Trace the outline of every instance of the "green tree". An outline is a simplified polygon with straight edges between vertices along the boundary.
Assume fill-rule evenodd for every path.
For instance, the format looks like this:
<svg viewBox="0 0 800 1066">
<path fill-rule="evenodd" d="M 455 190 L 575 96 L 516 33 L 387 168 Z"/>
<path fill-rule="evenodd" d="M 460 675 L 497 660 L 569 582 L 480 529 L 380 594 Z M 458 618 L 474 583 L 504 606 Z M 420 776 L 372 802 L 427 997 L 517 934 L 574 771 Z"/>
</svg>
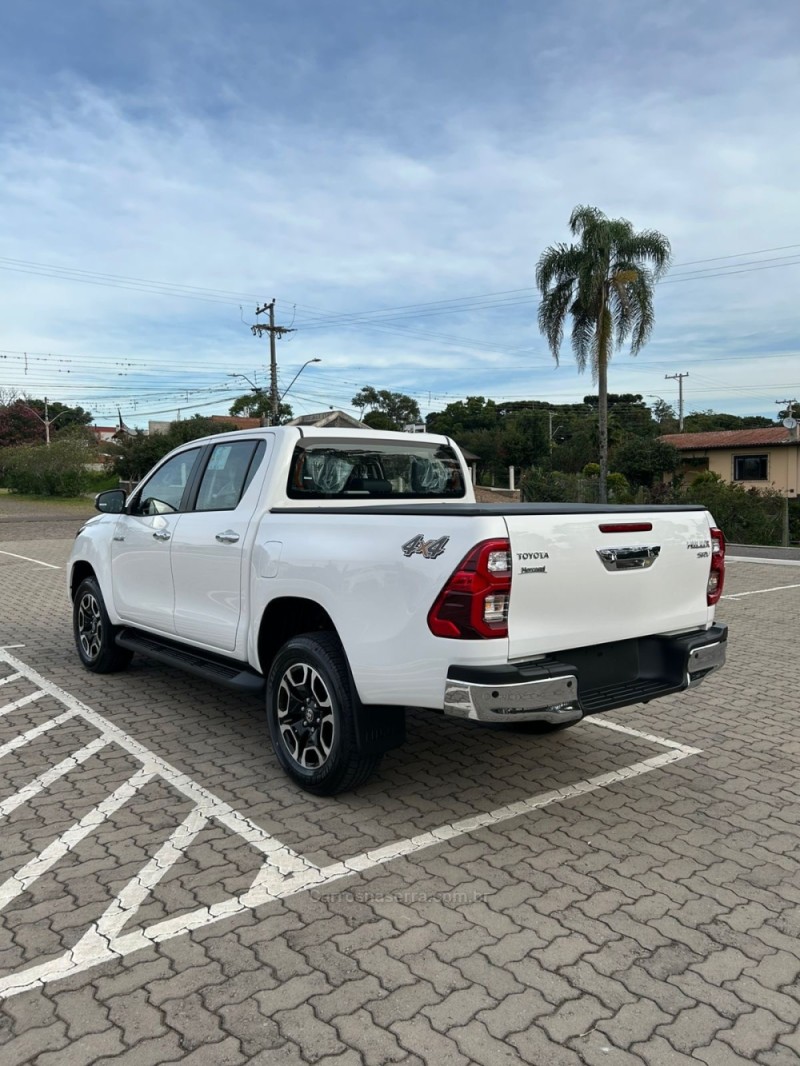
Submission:
<svg viewBox="0 0 800 1066">
<path fill-rule="evenodd" d="M 677 416 L 673 406 L 661 398 L 657 398 L 655 403 L 652 406 L 652 415 L 657 425 L 658 433 L 663 434 L 674 433 L 678 431 L 679 424 Z"/>
<path fill-rule="evenodd" d="M 466 432 L 482 430 L 493 430 L 498 424 L 500 414 L 495 400 L 487 400 L 482 396 L 468 396 L 465 401 L 457 401 L 447 405 L 443 412 L 432 412 L 427 418 L 426 427 L 429 432 L 447 435 L 458 439 Z"/>
<path fill-rule="evenodd" d="M 93 419 L 92 413 L 79 406 L 72 406 L 56 401 L 50 402 L 46 405 L 44 400 L 33 398 L 25 398 L 24 403 L 37 412 L 43 421 L 46 416 L 51 422 L 51 434 L 54 435 L 72 427 L 84 427 L 90 425 Z"/>
<path fill-rule="evenodd" d="M 114 449 L 113 471 L 123 479 L 137 481 L 144 477 L 151 467 L 175 447 L 196 439 L 230 431 L 227 427 L 200 415 L 195 415 L 191 418 L 171 423 L 166 433 L 145 434 L 140 430 L 120 440 Z"/>
<path fill-rule="evenodd" d="M 45 438 L 45 429 L 38 417 L 24 400 L 16 400 L 0 409 L 0 447 L 5 447 L 44 442 Z"/>
<path fill-rule="evenodd" d="M 360 390 L 351 400 L 352 406 L 356 408 L 360 411 L 362 418 L 365 408 L 372 409 L 378 407 L 379 399 L 377 390 L 371 386 L 363 386 Z"/>
<path fill-rule="evenodd" d="M 457 401 L 448 405 L 443 411 L 431 413 L 428 417 L 426 427 L 428 431 L 450 436 L 461 446 L 479 457 L 482 475 L 494 475 L 505 478 L 508 466 L 526 467 L 546 459 L 549 451 L 549 437 L 548 404 L 537 401 L 514 401 L 498 404 L 481 396 L 470 396 L 464 401 Z"/>
<path fill-rule="evenodd" d="M 669 265 L 671 248 L 666 236 L 654 230 L 636 231 L 627 219 L 610 219 L 595 207 L 579 206 L 572 211 L 569 223 L 571 233 L 579 238 L 579 243 L 552 245 L 541 254 L 536 269 L 536 282 L 542 297 L 538 315 L 539 328 L 546 338 L 557 362 L 567 318 L 572 320 L 571 345 L 580 371 L 589 363 L 598 386 L 599 460 L 601 469 L 599 489 L 601 502 L 607 502 L 608 450 L 608 364 L 615 346 L 620 347 L 629 339 L 631 355 L 637 354 L 648 340 L 654 326 L 653 287 Z"/>
<path fill-rule="evenodd" d="M 675 447 L 665 442 L 650 438 L 633 437 L 613 451 L 613 467 L 622 473 L 632 485 L 650 487 L 656 479 L 667 473 L 673 473 L 680 463 L 680 454 Z"/>
<path fill-rule="evenodd" d="M 242 395 L 236 398 L 229 408 L 229 414 L 233 416 L 256 417 L 264 420 L 267 425 L 271 418 L 271 404 L 269 394 L 260 389 L 257 393 L 250 393 Z M 294 417 L 292 407 L 287 403 L 279 403 L 279 424 L 284 424 Z"/>
<path fill-rule="evenodd" d="M 754 428 L 765 428 L 774 426 L 776 422 L 763 416 L 742 416 L 706 410 L 688 414 L 684 420 L 684 432 L 700 432 L 725 431 Z"/>
<path fill-rule="evenodd" d="M 371 386 L 364 386 L 352 399 L 351 404 L 360 410 L 363 422 L 376 428 L 400 430 L 408 425 L 421 422 L 421 416 L 417 402 L 412 398 L 404 393 L 387 390 L 377 390 Z M 371 416 L 379 414 L 386 417 L 379 419 L 370 421 Z M 365 417 L 363 412 L 366 407 L 371 409 Z"/>
<path fill-rule="evenodd" d="M 607 400 L 610 445 L 616 432 L 616 437 L 621 440 L 633 437 L 651 437 L 657 434 L 658 428 L 651 411 L 641 394 L 618 394 L 608 393 Z M 584 403 L 597 413 L 599 409 L 599 396 L 591 395 L 584 397 Z"/>
<path fill-rule="evenodd" d="M 364 424 L 375 430 L 387 430 L 394 431 L 396 426 L 385 412 L 378 410 L 372 410 L 365 415 L 362 420 Z"/>
</svg>

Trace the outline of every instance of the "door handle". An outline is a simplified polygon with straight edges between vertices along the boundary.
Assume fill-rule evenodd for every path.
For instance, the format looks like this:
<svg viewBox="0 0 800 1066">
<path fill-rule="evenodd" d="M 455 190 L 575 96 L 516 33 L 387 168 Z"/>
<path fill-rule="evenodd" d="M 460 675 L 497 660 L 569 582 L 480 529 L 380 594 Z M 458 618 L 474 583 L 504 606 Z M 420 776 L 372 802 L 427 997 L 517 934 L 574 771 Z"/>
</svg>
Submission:
<svg viewBox="0 0 800 1066">
<path fill-rule="evenodd" d="M 162 541 L 166 541 L 170 539 L 170 533 L 166 531 L 157 531 L 152 534 L 153 538 Z"/>
<path fill-rule="evenodd" d="M 240 539 L 239 534 L 231 530 L 227 530 L 217 534 L 215 538 L 218 542 L 227 544 L 236 542 Z"/>
</svg>

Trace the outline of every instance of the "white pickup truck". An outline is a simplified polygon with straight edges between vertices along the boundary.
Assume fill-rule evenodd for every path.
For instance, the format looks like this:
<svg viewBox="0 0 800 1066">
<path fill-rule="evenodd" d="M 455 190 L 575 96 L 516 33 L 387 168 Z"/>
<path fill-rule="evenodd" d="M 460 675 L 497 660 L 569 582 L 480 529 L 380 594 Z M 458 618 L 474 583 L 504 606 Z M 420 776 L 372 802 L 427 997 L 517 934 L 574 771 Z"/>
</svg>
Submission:
<svg viewBox="0 0 800 1066">
<path fill-rule="evenodd" d="M 693 686 L 724 663 L 728 628 L 713 621 L 724 578 L 724 539 L 705 508 L 550 504 L 476 504 L 465 460 L 451 440 L 437 435 L 285 427 L 225 434 L 191 442 L 168 454 L 131 493 L 112 489 L 97 496 L 98 514 L 78 534 L 67 570 L 77 649 L 84 666 L 101 674 L 126 667 L 135 652 L 211 680 L 266 696 L 267 721 L 277 758 L 288 775 L 311 793 L 333 794 L 360 784 L 374 771 L 384 751 L 403 742 L 407 705 L 487 723 L 537 723 L 546 729 L 575 723 L 585 715 L 639 703 Z"/>
</svg>

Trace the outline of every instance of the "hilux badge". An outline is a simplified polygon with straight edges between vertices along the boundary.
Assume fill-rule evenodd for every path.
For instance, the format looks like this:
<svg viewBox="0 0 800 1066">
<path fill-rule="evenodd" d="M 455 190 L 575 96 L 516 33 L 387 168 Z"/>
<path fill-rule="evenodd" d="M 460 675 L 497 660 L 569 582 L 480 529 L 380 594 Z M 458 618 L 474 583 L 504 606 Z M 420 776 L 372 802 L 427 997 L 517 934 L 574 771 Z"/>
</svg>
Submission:
<svg viewBox="0 0 800 1066">
<path fill-rule="evenodd" d="M 443 553 L 449 540 L 449 536 L 445 536 L 435 539 L 425 540 L 423 534 L 418 534 L 402 545 L 402 549 L 403 553 L 406 557 L 410 557 L 415 554 L 421 554 L 424 558 L 431 559 L 435 559 Z"/>
</svg>

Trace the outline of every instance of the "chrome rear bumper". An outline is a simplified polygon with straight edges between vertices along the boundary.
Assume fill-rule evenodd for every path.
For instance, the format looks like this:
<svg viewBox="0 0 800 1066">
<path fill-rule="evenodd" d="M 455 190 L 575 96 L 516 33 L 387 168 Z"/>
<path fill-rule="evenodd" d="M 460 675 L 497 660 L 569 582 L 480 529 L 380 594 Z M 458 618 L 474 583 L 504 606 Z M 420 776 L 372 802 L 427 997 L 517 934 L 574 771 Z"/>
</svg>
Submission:
<svg viewBox="0 0 800 1066">
<path fill-rule="evenodd" d="M 661 636 L 646 637 L 559 652 L 559 659 L 545 658 L 531 662 L 493 667 L 451 667 L 446 681 L 443 707 L 445 715 L 487 723 L 535 722 L 556 724 L 573 722 L 588 714 L 640 703 L 695 686 L 726 663 L 727 627 L 716 623 L 708 629 L 671 637 Z"/>
<path fill-rule="evenodd" d="M 577 698 L 577 679 L 573 674 L 513 684 L 491 685 L 448 679 L 445 692 L 444 710 L 447 715 L 485 722 L 543 722 L 554 724 L 579 720 L 583 713 Z"/>
</svg>

